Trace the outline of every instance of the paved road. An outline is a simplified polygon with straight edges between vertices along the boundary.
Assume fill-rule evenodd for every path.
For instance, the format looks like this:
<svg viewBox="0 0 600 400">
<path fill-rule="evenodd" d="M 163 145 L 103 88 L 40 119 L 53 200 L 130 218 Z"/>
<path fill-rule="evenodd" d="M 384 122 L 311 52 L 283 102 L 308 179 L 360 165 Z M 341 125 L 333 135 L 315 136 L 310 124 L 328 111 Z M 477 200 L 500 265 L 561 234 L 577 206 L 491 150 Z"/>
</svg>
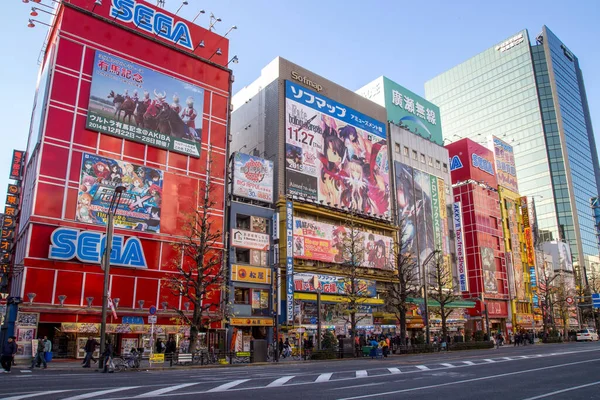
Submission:
<svg viewBox="0 0 600 400">
<path fill-rule="evenodd" d="M 345 361 L 184 370 L 148 371 L 113 374 L 88 373 L 67 373 L 50 369 L 29 371 L 17 369 L 11 374 L 0 374 L 0 399 L 58 399 L 81 400 L 148 398 L 173 399 L 200 398 L 207 399 L 311 399 L 357 400 L 362 399 L 393 399 L 406 396 L 412 399 L 440 398 L 449 399 L 470 399 L 474 398 L 497 399 L 600 399 L 600 343 L 575 343 L 566 345 L 540 345 L 517 348 L 511 347 L 489 350 L 408 356 L 397 356 L 382 360 L 364 359 Z"/>
</svg>

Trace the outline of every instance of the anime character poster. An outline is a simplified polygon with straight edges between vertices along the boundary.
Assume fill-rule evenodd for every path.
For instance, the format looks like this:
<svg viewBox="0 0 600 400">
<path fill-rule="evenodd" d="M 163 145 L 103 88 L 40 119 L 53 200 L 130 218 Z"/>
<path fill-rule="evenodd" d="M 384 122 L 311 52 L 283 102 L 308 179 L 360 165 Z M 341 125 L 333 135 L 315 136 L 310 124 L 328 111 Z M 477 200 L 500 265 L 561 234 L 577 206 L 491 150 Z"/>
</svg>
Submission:
<svg viewBox="0 0 600 400">
<path fill-rule="evenodd" d="M 83 153 L 82 164 L 76 214 L 76 220 L 79 222 L 105 225 L 107 221 L 107 212 L 114 190 L 118 186 L 124 186 L 125 190 L 116 211 L 114 222 L 114 227 L 149 232 L 160 233 L 160 224 L 163 182 L 163 172 L 160 170 L 123 161 L 111 159 L 93 154 Z"/>
<path fill-rule="evenodd" d="M 92 80 L 86 127 L 88 129 L 199 158 L 200 152 L 204 92 L 202 88 L 101 51 L 96 51 L 94 61 Z"/>
<path fill-rule="evenodd" d="M 273 162 L 239 152 L 235 152 L 233 156 L 233 195 L 269 203 L 273 202 Z"/>
<path fill-rule="evenodd" d="M 386 128 L 384 124 L 302 86 L 286 80 L 286 184 L 288 193 L 320 202 L 331 207 L 350 209 L 358 213 L 385 216 L 390 214 L 389 162 L 387 153 Z"/>
<path fill-rule="evenodd" d="M 293 234 L 294 258 L 340 264 L 346 262 L 350 259 L 349 248 L 349 241 L 350 229 L 346 227 L 298 217 L 294 217 Z M 357 235 L 356 252 L 363 259 L 360 266 L 377 269 L 392 269 L 392 252 L 393 238 L 369 232 L 358 231 Z"/>
<path fill-rule="evenodd" d="M 404 252 L 412 255 L 416 257 L 418 251 L 416 234 L 417 230 L 415 195 L 413 180 L 413 167 L 397 162 L 394 162 L 396 185 L 396 198 L 397 202 L 399 223 L 402 227 L 402 244 Z"/>
<path fill-rule="evenodd" d="M 414 169 L 413 174 L 415 193 L 415 205 L 417 226 L 418 250 L 419 260 L 423 261 L 435 250 L 433 226 L 433 217 L 430 180 L 430 175 L 420 170 Z"/>
<path fill-rule="evenodd" d="M 481 254 L 484 285 L 484 289 L 486 293 L 498 293 L 497 282 L 495 274 L 496 272 L 496 267 L 493 249 L 486 247 L 480 247 Z"/>
</svg>

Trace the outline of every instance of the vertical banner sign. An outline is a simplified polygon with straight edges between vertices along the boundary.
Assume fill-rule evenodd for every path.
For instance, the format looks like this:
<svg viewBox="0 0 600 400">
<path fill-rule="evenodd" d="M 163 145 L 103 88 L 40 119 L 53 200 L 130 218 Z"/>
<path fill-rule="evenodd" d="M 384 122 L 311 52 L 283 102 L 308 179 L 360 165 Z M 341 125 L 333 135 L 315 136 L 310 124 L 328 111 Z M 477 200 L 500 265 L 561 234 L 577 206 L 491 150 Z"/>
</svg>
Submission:
<svg viewBox="0 0 600 400">
<path fill-rule="evenodd" d="M 294 316 L 294 295 L 293 264 L 293 203 L 287 200 L 286 205 L 286 294 L 287 322 L 289 323 L 293 322 Z"/>
<path fill-rule="evenodd" d="M 520 198 L 520 205 L 522 214 L 524 231 L 525 240 L 526 248 L 527 262 L 530 266 L 534 264 L 534 243 L 530 220 L 529 215 L 529 209 L 526 195 Z"/>
<path fill-rule="evenodd" d="M 455 234 L 456 238 L 455 240 L 457 263 L 457 270 L 459 278 L 459 287 L 462 292 L 468 291 L 467 269 L 465 261 L 464 243 L 463 224 L 461 209 L 461 202 L 455 202 L 453 205 L 453 217 Z"/>
<path fill-rule="evenodd" d="M 15 180 L 22 180 L 22 175 L 24 162 L 24 158 L 25 152 L 20 150 L 13 150 L 13 154 L 11 164 L 11 168 L 9 178 Z"/>
<path fill-rule="evenodd" d="M 444 180 L 442 178 L 438 178 L 438 186 L 439 206 L 441 221 L 441 231 L 444 253 L 446 254 L 450 254 L 449 241 L 448 234 L 447 236 L 448 229 L 447 212 L 446 193 Z"/>
<path fill-rule="evenodd" d="M 430 174 L 431 199 L 432 205 L 433 230 L 435 249 L 438 250 L 442 250 L 442 236 L 441 223 L 440 206 L 438 184 L 438 178 Z"/>
</svg>

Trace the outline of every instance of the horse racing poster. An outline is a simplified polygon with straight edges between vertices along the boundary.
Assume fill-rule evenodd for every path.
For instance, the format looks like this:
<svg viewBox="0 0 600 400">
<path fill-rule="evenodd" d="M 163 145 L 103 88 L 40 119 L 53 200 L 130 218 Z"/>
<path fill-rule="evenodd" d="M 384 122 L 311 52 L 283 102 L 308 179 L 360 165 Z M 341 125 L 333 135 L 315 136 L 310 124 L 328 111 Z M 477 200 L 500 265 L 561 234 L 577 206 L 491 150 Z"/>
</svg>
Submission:
<svg viewBox="0 0 600 400">
<path fill-rule="evenodd" d="M 86 128 L 125 139 L 199 158 L 201 145 L 204 92 L 202 88 L 123 59 L 100 51 L 96 51 L 92 76 L 92 81 Z"/>
<path fill-rule="evenodd" d="M 114 190 L 118 185 L 126 188 L 117 207 L 114 222 L 114 226 L 118 228 L 157 233 L 160 232 L 160 226 L 163 180 L 163 171 L 156 169 L 87 153 L 83 153 L 76 213 L 76 221 L 100 225 L 107 225 L 107 211 L 111 201 Z"/>
</svg>

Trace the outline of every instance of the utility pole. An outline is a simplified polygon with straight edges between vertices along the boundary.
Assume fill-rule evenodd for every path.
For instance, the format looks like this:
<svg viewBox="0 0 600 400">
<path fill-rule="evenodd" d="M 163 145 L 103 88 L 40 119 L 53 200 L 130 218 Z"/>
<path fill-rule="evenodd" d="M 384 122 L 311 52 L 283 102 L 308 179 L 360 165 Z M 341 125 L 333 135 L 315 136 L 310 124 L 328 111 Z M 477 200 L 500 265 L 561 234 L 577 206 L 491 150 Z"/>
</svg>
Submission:
<svg viewBox="0 0 600 400">
<path fill-rule="evenodd" d="M 104 367 L 105 360 L 103 355 L 106 348 L 106 326 L 108 302 L 110 259 L 112 250 L 114 217 L 123 192 L 127 189 L 123 186 L 117 186 L 114 190 L 107 212 L 106 234 L 105 238 L 106 242 L 102 262 L 102 267 L 104 271 L 103 296 L 101 322 L 100 354 L 102 362 L 98 365 Z"/>
</svg>

